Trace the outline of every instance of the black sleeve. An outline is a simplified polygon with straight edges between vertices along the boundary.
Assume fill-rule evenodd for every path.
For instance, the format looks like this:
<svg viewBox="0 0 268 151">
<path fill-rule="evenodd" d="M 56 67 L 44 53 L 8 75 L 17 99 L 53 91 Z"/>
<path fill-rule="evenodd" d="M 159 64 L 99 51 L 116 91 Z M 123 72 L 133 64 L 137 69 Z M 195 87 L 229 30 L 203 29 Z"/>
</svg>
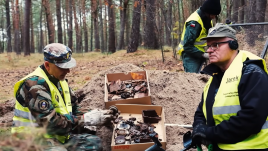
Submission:
<svg viewBox="0 0 268 151">
<path fill-rule="evenodd" d="M 199 123 L 204 123 L 205 125 L 206 121 L 205 116 L 204 116 L 202 108 L 203 104 L 203 95 L 202 93 L 202 98 L 200 103 L 199 104 L 194 116 L 194 120 L 193 127 L 194 127 Z"/>
<path fill-rule="evenodd" d="M 254 64 L 247 65 L 243 71 L 240 82 L 238 88 L 238 92 L 240 101 L 241 109 L 236 116 L 232 116 L 229 120 L 224 121 L 217 125 L 218 126 L 209 127 L 206 132 L 207 136 L 207 139 L 212 140 L 216 143 L 227 143 L 231 144 L 239 142 L 247 138 L 253 134 L 257 134 L 262 128 L 266 120 L 268 113 L 268 108 L 267 110 L 268 104 L 268 77 L 264 70 Z"/>
<path fill-rule="evenodd" d="M 196 58 L 203 58 L 202 54 L 204 53 L 199 50 L 199 49 L 194 46 L 195 41 L 199 36 L 201 32 L 202 28 L 200 24 L 198 22 L 194 21 L 191 21 L 186 24 L 186 28 L 184 38 L 184 44 L 183 49 L 184 47 L 184 52 Z"/>
</svg>

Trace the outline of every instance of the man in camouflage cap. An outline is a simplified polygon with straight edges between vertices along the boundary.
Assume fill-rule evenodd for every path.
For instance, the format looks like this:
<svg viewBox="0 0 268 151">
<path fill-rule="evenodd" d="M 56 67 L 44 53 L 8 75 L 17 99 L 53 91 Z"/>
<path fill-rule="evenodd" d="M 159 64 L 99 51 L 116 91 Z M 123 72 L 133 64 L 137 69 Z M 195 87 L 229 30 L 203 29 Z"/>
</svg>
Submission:
<svg viewBox="0 0 268 151">
<path fill-rule="evenodd" d="M 110 122 L 116 118 L 117 114 L 115 114 L 110 110 L 93 110 L 84 114 L 78 110 L 78 101 L 73 91 L 68 85 L 67 81 L 64 77 L 70 72 L 70 68 L 76 67 L 76 62 L 74 58 L 72 58 L 72 52 L 70 48 L 60 43 L 52 43 L 44 47 L 44 63 L 31 73 L 17 82 L 14 87 L 14 93 L 16 100 L 13 121 L 12 133 L 27 133 L 45 126 L 46 132 L 44 136 L 50 143 L 52 139 L 54 144 L 60 144 L 71 150 L 92 150 L 97 151 L 102 150 L 101 141 L 99 137 L 89 134 L 83 134 L 71 135 L 74 129 L 84 124 L 91 126 L 104 125 Z M 52 146 L 50 150 L 59 150 Z"/>
</svg>

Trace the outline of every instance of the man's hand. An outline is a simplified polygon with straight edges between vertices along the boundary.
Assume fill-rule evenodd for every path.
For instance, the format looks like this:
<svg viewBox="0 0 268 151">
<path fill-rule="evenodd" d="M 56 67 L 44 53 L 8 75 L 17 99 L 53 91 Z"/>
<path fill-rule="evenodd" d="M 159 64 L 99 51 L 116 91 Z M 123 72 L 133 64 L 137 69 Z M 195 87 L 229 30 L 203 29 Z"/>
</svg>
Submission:
<svg viewBox="0 0 268 151">
<path fill-rule="evenodd" d="M 202 123 L 197 124 L 195 127 L 194 127 L 192 135 L 192 139 L 193 143 L 198 145 L 202 144 L 206 146 L 207 146 L 212 143 L 210 142 L 212 141 L 207 140 L 206 137 L 206 131 L 208 127 L 208 126 Z"/>
<path fill-rule="evenodd" d="M 203 53 L 203 55 L 202 55 L 205 59 L 209 59 L 209 54 L 207 53 Z"/>
<path fill-rule="evenodd" d="M 119 113 L 115 113 L 115 110 L 109 109 L 111 110 L 105 110 L 95 109 L 88 112 L 83 115 L 83 121 L 85 126 L 97 126 L 110 125 L 112 122 L 113 121 L 118 117 Z"/>
</svg>

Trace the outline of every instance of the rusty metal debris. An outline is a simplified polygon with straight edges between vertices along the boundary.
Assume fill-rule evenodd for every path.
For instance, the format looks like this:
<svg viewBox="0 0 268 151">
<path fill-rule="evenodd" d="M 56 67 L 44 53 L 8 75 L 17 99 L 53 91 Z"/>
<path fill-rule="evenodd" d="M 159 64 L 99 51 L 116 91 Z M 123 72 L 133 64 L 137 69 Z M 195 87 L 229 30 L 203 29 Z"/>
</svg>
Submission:
<svg viewBox="0 0 268 151">
<path fill-rule="evenodd" d="M 146 123 L 158 123 L 161 119 L 162 118 L 158 116 L 155 110 L 143 110 L 142 113 L 143 121 Z"/>
<path fill-rule="evenodd" d="M 116 145 L 129 144 L 144 143 L 154 141 L 150 138 L 149 134 L 155 133 L 154 128 L 155 130 L 155 126 L 151 124 L 145 123 L 138 121 L 137 122 L 135 117 L 131 117 L 127 120 L 126 120 L 121 117 L 119 117 L 116 121 L 118 122 L 115 129 L 115 137 L 114 135 Z"/>
<path fill-rule="evenodd" d="M 108 91 L 108 101 L 113 101 L 125 99 L 134 98 L 139 98 L 143 97 L 148 96 L 148 85 L 146 81 L 147 80 L 130 80 L 122 81 L 119 79 L 120 80 L 110 82 L 109 84 L 106 84 Z"/>
</svg>

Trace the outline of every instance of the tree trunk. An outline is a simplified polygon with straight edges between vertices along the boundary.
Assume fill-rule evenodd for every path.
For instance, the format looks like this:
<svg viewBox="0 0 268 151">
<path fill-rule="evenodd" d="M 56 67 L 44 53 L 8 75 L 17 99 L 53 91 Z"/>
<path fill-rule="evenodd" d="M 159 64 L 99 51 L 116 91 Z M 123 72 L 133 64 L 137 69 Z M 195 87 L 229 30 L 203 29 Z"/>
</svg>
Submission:
<svg viewBox="0 0 268 151">
<path fill-rule="evenodd" d="M 108 6 L 104 5 L 105 9 L 104 22 L 104 48 L 106 53 L 108 49 L 107 48 L 107 17 L 108 19 L 107 12 L 107 7 Z"/>
<path fill-rule="evenodd" d="M 6 10 L 6 22 L 7 36 L 8 37 L 7 42 L 7 52 L 12 52 L 11 39 L 12 39 L 11 34 L 11 26 L 10 17 L 10 13 L 9 0 L 6 0 L 5 4 Z"/>
<path fill-rule="evenodd" d="M 33 14 L 32 10 L 33 11 L 31 6 L 30 13 L 30 18 L 31 24 L 30 22 L 31 34 L 30 49 L 31 53 L 35 53 L 35 46 L 34 35 L 33 20 Z"/>
<path fill-rule="evenodd" d="M 44 47 L 43 32 L 42 27 L 43 29 L 42 25 L 43 11 L 42 12 L 43 8 L 41 4 L 40 15 L 40 20 L 39 24 L 40 28 L 40 39 L 38 52 L 41 53 L 42 53 L 42 51 Z"/>
<path fill-rule="evenodd" d="M 139 44 L 140 22 L 141 4 L 141 0 L 135 0 L 134 3 L 133 15 L 132 24 L 131 39 L 128 46 L 127 53 L 136 52 Z"/>
<path fill-rule="evenodd" d="M 49 43 L 54 43 L 54 37 L 55 29 L 53 23 L 52 14 L 50 10 L 50 7 L 49 0 L 42 0 L 42 3 L 44 7 L 46 15 L 47 25 L 48 35 L 49 39 Z"/>
<path fill-rule="evenodd" d="M 246 20 L 247 18 L 246 22 L 252 23 L 256 22 L 256 16 L 255 18 L 256 10 L 256 1 L 251 0 L 247 0 L 247 15 Z M 250 46 L 254 46 L 255 44 L 256 35 L 254 31 L 254 27 L 250 26 L 251 27 L 246 27 L 246 32 L 247 36 L 245 36 L 245 40 L 249 45 Z"/>
<path fill-rule="evenodd" d="M 245 14 L 244 16 L 245 4 L 245 0 L 240 0 L 240 2 L 239 6 L 240 6 L 238 14 L 238 23 L 244 23 L 244 18 Z"/>
<path fill-rule="evenodd" d="M 115 27 L 114 23 L 115 25 L 114 20 L 115 20 L 114 18 L 113 7 L 114 5 L 112 4 L 112 0 L 108 0 L 108 8 L 109 24 L 109 45 L 108 52 L 113 53 L 116 51 L 115 42 L 115 28 L 113 27 Z"/>
<path fill-rule="evenodd" d="M 128 45 L 130 38 L 129 34 L 130 36 L 130 28 L 131 30 L 130 25 L 130 21 L 131 23 L 130 18 L 131 20 L 130 15 L 130 9 L 127 9 L 126 26 L 125 24 L 126 31 L 125 44 Z M 125 47 L 124 49 L 126 49 Z"/>
<path fill-rule="evenodd" d="M 256 22 L 264 22 L 265 20 L 265 13 L 267 4 L 267 0 L 257 0 L 256 3 L 257 3 L 256 6 Z M 263 38 L 264 26 L 262 25 L 257 25 L 256 27 L 255 25 L 255 29 L 257 36 L 258 34 L 258 37 L 262 39 Z"/>
<path fill-rule="evenodd" d="M 159 48 L 158 45 L 156 33 L 156 30 L 155 25 L 156 27 L 155 18 L 155 0 L 147 0 L 146 3 L 146 18 L 145 31 L 144 46 L 148 48 L 149 49 L 157 49 Z"/>
<path fill-rule="evenodd" d="M 30 55 L 30 12 L 31 4 L 31 0 L 25 0 L 24 15 L 24 38 L 23 36 L 24 40 L 24 56 L 26 56 Z"/>
<path fill-rule="evenodd" d="M 166 33 L 166 44 L 169 46 L 171 46 L 171 33 L 172 17 L 172 5 L 170 0 L 168 3 L 168 8 L 166 12 L 165 22 L 166 24 L 165 23 L 166 31 L 165 29 Z"/>
<path fill-rule="evenodd" d="M 105 51 L 104 47 L 105 43 L 104 45 L 104 40 L 103 25 L 102 10 L 102 4 L 103 6 L 102 0 L 99 0 L 99 13 L 100 27 L 100 31 L 101 45 L 101 52 L 104 53 Z"/>
<path fill-rule="evenodd" d="M 19 13 L 19 7 L 18 0 L 16 0 L 15 5 L 15 13 L 14 18 L 15 16 L 14 32 L 14 45 L 15 51 L 17 55 L 21 54 L 20 47 L 20 35 L 19 26 L 20 18 L 19 20 L 20 16 L 19 18 L 20 11 Z"/>
<path fill-rule="evenodd" d="M 238 16 L 239 4 L 239 0 L 233 0 L 232 14 L 232 20 L 231 18 L 232 22 L 237 22 L 238 20 Z"/>
<path fill-rule="evenodd" d="M 120 27 L 120 33 L 119 37 L 118 50 L 119 50 L 123 49 L 124 45 L 124 35 L 125 29 L 126 19 L 127 21 L 126 16 L 127 8 L 129 0 L 124 0 L 122 9 L 122 13 Z"/>
<path fill-rule="evenodd" d="M 98 23 L 98 4 L 97 0 L 91 0 L 91 10 L 94 22 L 94 31 L 95 49 L 97 52 L 100 48 L 99 34 Z"/>
<path fill-rule="evenodd" d="M 83 27 L 84 33 L 85 47 L 85 52 L 88 52 L 88 48 L 89 50 L 88 45 L 88 37 L 87 24 L 86 20 L 85 7 L 85 1 L 87 0 L 82 0 L 82 6 L 83 20 Z"/>
<path fill-rule="evenodd" d="M 91 22 L 90 35 L 90 50 L 92 53 L 93 49 L 93 26 L 94 22 L 93 24 L 94 20 L 93 22 L 93 17 L 91 17 Z"/>
<path fill-rule="evenodd" d="M 58 32 L 57 30 L 58 38 L 58 43 L 63 43 L 63 38 L 62 29 L 61 14 L 61 0 L 56 0 L 56 10 L 57 22 Z"/>
<path fill-rule="evenodd" d="M 78 20 L 76 14 L 76 4 L 74 0 L 73 1 L 73 7 L 74 21 L 75 25 L 76 37 L 76 52 L 80 53 L 81 51 L 81 36 L 80 29 L 78 24 Z"/>
<path fill-rule="evenodd" d="M 73 36 L 72 38 L 73 34 L 73 26 L 72 21 L 73 23 L 72 15 L 73 11 L 72 10 L 72 0 L 69 0 L 69 5 L 68 3 L 69 9 L 68 7 L 69 11 L 69 16 L 68 14 L 69 17 L 68 22 L 69 20 L 68 25 L 68 46 L 72 51 L 73 49 Z"/>
</svg>

